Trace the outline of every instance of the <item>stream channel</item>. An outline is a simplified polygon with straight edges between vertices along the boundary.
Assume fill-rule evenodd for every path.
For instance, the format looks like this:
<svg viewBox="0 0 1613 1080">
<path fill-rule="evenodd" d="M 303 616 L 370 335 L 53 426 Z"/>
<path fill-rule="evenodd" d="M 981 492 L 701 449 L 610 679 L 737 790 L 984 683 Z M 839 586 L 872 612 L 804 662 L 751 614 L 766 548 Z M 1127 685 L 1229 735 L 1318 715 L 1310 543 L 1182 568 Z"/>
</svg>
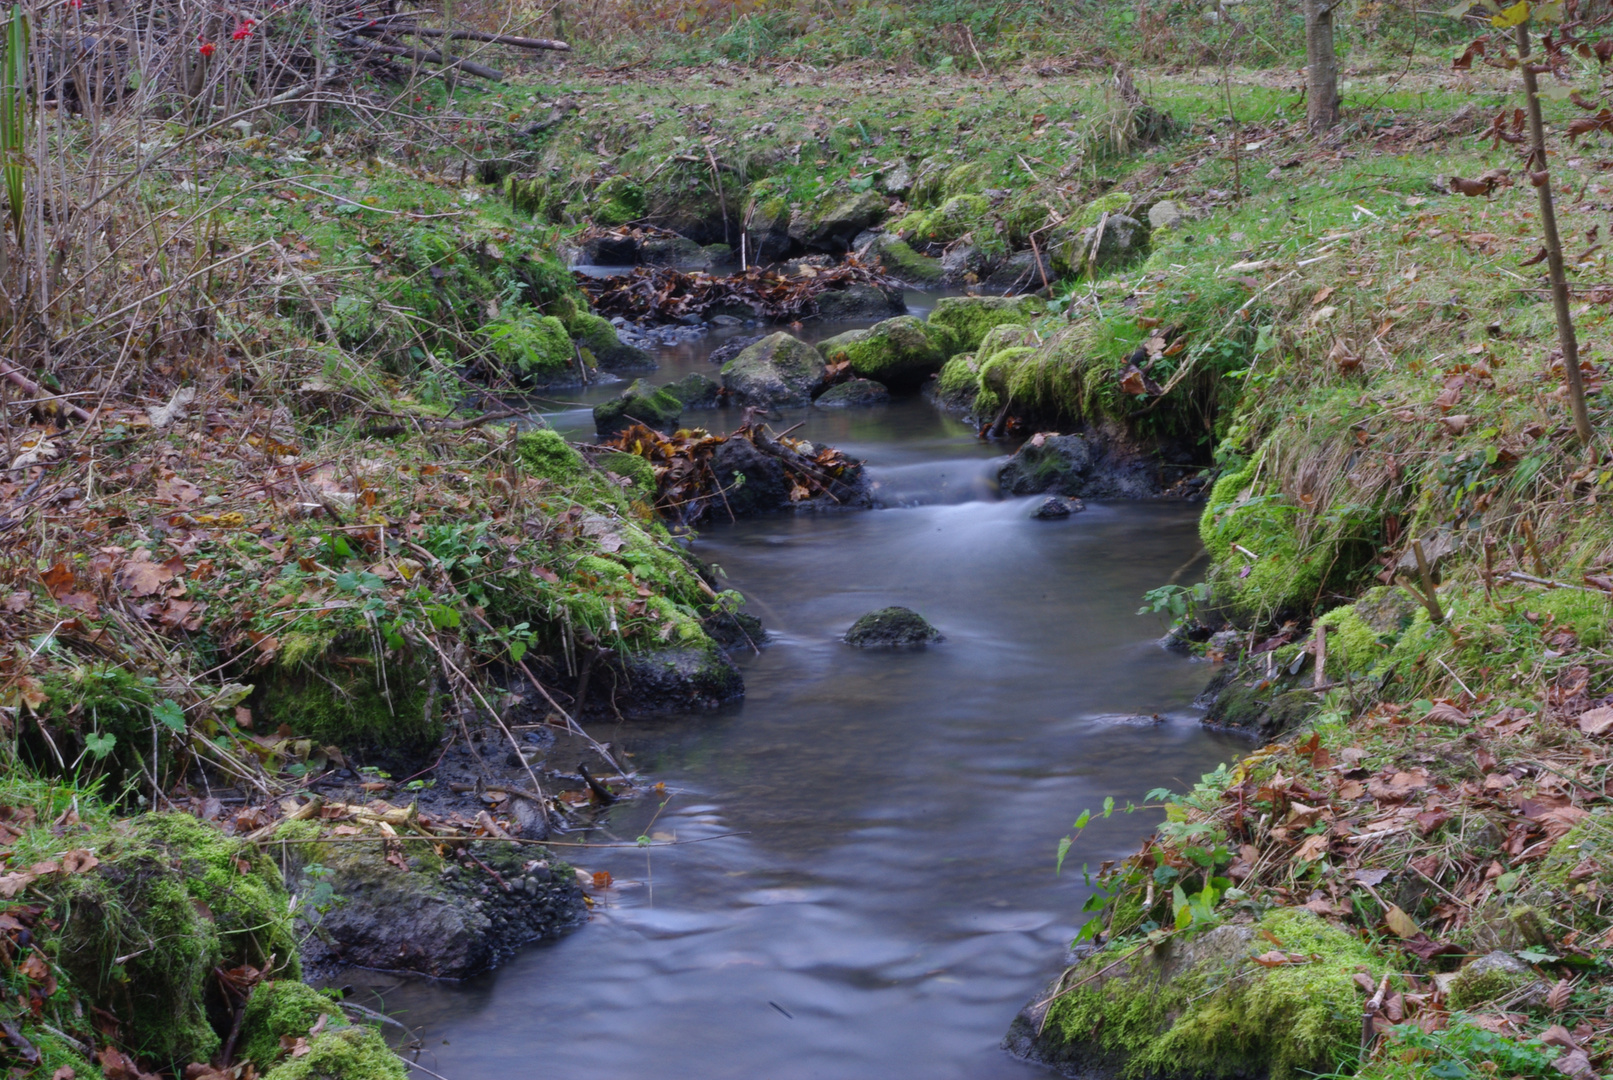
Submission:
<svg viewBox="0 0 1613 1080">
<path fill-rule="evenodd" d="M 877 489 L 874 511 L 752 520 L 703 527 L 693 550 L 720 567 L 769 631 L 765 650 L 739 659 L 748 691 L 743 703 L 718 713 L 592 729 L 668 792 L 612 807 L 590 840 L 714 840 L 648 851 L 629 848 L 565 853 L 580 867 L 613 875 L 587 925 L 466 984 L 426 983 L 354 971 L 346 981 L 379 994 L 386 1009 L 425 1039 L 421 1064 L 452 1080 L 509 1080 L 538 1076 L 701 1078 L 1023 1078 L 1047 1075 L 997 1048 L 1016 1011 L 1058 973 L 1087 895 L 1080 867 L 1127 854 L 1159 818 L 1151 812 L 1117 816 L 1089 827 L 1055 877 L 1055 848 L 1081 810 L 1187 784 L 1247 747 L 1243 741 L 1203 731 L 1192 703 L 1211 671 L 1159 647 L 1160 620 L 1136 615 L 1140 599 L 1197 553 L 1197 503 L 1096 503 L 1062 522 L 1031 519 L 1039 498 L 999 498 L 993 478 L 1004 451 L 915 396 L 869 410 L 791 409 L 771 426 L 866 459 Z M 859 652 L 838 639 L 860 614 L 897 603 L 927 616 L 947 639 L 923 651 Z M 573 406 L 544 414 L 568 438 L 592 441 L 591 405 L 619 391 L 620 384 L 576 392 Z M 705 358 L 723 336 L 662 349 L 657 383 L 715 369 Z M 800 334 L 816 341 L 859 324 L 806 324 Z M 685 423 L 737 424 L 736 410 Z M 913 294 L 909 310 L 922 316 L 933 299 Z"/>
</svg>

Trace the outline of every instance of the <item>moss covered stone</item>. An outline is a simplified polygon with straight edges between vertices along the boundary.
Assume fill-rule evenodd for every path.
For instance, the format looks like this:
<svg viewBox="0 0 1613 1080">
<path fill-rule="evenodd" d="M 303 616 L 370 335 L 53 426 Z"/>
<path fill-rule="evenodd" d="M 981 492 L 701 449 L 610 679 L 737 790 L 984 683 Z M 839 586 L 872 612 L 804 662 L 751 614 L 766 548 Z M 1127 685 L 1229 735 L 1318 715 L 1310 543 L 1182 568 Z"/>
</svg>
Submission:
<svg viewBox="0 0 1613 1080">
<path fill-rule="evenodd" d="M 836 385 L 818 397 L 814 403 L 815 407 L 824 409 L 870 407 L 889 403 L 890 397 L 888 389 L 878 382 L 866 379 L 856 378 Z"/>
<path fill-rule="evenodd" d="M 309 1053 L 287 1059 L 264 1075 L 264 1080 L 407 1080 L 408 1072 L 400 1058 L 392 1052 L 379 1032 L 368 1027 L 349 1026 L 323 1032 L 308 1043 Z"/>
<path fill-rule="evenodd" d="M 861 617 L 854 623 L 845 636 L 847 644 L 860 648 L 885 648 L 920 647 L 945 640 L 940 632 L 922 616 L 909 608 L 893 606 L 871 612 Z"/>
<path fill-rule="evenodd" d="M 718 404 L 722 384 L 698 372 L 692 372 L 681 379 L 666 385 L 663 390 L 679 401 L 687 409 L 711 408 Z"/>
<path fill-rule="evenodd" d="M 992 206 L 985 197 L 977 195 L 960 195 L 949 199 L 940 206 L 917 220 L 904 220 L 905 227 L 915 239 L 927 244 L 948 244 L 972 234 L 983 242 L 991 233 Z"/>
<path fill-rule="evenodd" d="M 941 326 L 932 327 L 912 316 L 900 316 L 884 321 L 866 331 L 858 331 L 832 338 L 820 345 L 820 350 L 829 362 L 846 362 L 854 375 L 898 388 L 915 386 L 928 376 L 939 371 L 952 352 L 955 338 Z"/>
<path fill-rule="evenodd" d="M 1539 980 L 1525 963 L 1508 953 L 1497 950 L 1471 961 L 1460 970 L 1450 984 L 1447 994 L 1447 1004 L 1453 1010 L 1464 1010 L 1507 997 Z"/>
<path fill-rule="evenodd" d="M 1335 608 L 1317 621 L 1329 629 L 1328 650 L 1329 664 L 1343 664 L 1352 672 L 1369 673 L 1388 656 L 1401 635 L 1416 619 L 1419 605 L 1401 589 L 1378 587 L 1370 590 L 1354 604 Z"/>
<path fill-rule="evenodd" d="M 979 370 L 975 353 L 964 353 L 953 357 L 944 365 L 936 380 L 934 392 L 936 400 L 942 405 L 949 408 L 971 410 L 979 393 Z"/>
<path fill-rule="evenodd" d="M 228 1015 L 214 971 L 248 965 L 297 979 L 300 969 L 285 888 L 275 864 L 253 847 L 188 814 L 149 814 L 114 825 L 85 843 L 102 861 L 93 871 L 68 877 L 58 891 L 52 917 L 61 921 L 55 960 L 91 1003 L 120 1018 L 124 1043 L 142 1059 L 169 1066 L 209 1060 L 221 1046 L 219 1031 Z"/>
<path fill-rule="evenodd" d="M 658 365 L 652 356 L 642 350 L 622 343 L 615 327 L 607 320 L 591 313 L 578 311 L 565 324 L 579 348 L 584 349 L 601 370 L 616 373 L 654 370 Z"/>
<path fill-rule="evenodd" d="M 990 166 L 984 161 L 976 160 L 958 166 L 946 173 L 940 184 L 940 197 L 944 199 L 980 192 L 991 186 Z"/>
<path fill-rule="evenodd" d="M 812 394 L 822 383 L 825 364 L 817 349 L 781 331 L 749 346 L 722 368 L 723 385 L 741 401 L 748 404 L 789 406 L 810 404 Z"/>
<path fill-rule="evenodd" d="M 618 397 L 595 406 L 593 412 L 598 437 L 603 441 L 635 425 L 640 425 L 669 434 L 677 430 L 684 403 L 665 388 L 658 388 L 641 379 L 632 383 Z"/>
<path fill-rule="evenodd" d="M 934 285 L 940 283 L 945 273 L 940 260 L 919 253 L 897 235 L 888 232 L 874 242 L 869 254 L 890 274 L 901 280 L 917 285 Z"/>
<path fill-rule="evenodd" d="M 333 996 L 298 981 L 281 979 L 260 983 L 255 987 L 244 1011 L 237 1050 L 239 1056 L 254 1063 L 262 1074 L 286 1054 L 280 1039 L 305 1037 L 324 1015 L 327 1029 L 346 1026 L 346 1019 Z"/>
<path fill-rule="evenodd" d="M 1078 988 L 1057 998 L 1047 1010 L 1046 1025 L 1035 1047 L 1014 1047 L 1075 1073 L 1138 1077 L 1234 1078 L 1255 1075 L 1285 1080 L 1332 1071 L 1359 1047 L 1361 1006 L 1354 978 L 1358 970 L 1380 975 L 1385 965 L 1356 937 L 1305 911 L 1282 909 L 1266 915 L 1257 925 L 1225 925 L 1193 938 L 1173 940 L 1118 965 L 1116 955 L 1133 946 L 1116 946 L 1093 954 L 1062 981 Z M 1317 958 L 1309 963 L 1264 967 L 1252 959 L 1273 947 L 1265 933 L 1279 941 L 1283 950 Z"/>
<path fill-rule="evenodd" d="M 297 736 L 351 750 L 365 748 L 416 749 L 433 743 L 441 733 L 432 668 L 408 646 L 376 655 L 373 635 L 357 631 L 329 633 L 298 631 L 283 635 L 280 659 L 258 688 L 253 707 L 274 726 L 284 725 Z"/>
<path fill-rule="evenodd" d="M 1010 323 L 1027 324 L 1047 312 L 1046 301 L 1034 296 L 1013 297 L 943 297 L 928 317 L 930 323 L 948 327 L 958 335 L 958 351 L 976 351 L 988 332 L 996 326 Z"/>
<path fill-rule="evenodd" d="M 788 229 L 788 236 L 808 249 L 839 253 L 846 250 L 857 234 L 879 223 L 886 215 L 888 207 L 884 196 L 877 191 L 870 190 L 859 193 L 829 192 L 811 204 L 802 207 L 793 214 Z"/>
</svg>

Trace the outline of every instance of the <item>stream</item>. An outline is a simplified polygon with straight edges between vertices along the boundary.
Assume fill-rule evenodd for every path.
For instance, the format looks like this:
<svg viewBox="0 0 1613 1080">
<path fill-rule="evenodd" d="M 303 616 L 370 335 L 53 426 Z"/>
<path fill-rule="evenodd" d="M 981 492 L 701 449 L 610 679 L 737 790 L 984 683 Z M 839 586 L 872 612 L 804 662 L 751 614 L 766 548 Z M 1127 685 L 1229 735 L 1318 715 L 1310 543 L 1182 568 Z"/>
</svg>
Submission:
<svg viewBox="0 0 1613 1080">
<path fill-rule="evenodd" d="M 1015 1078 L 1047 1075 L 997 1048 L 1014 1014 L 1058 972 L 1087 895 L 1080 867 L 1127 854 L 1158 819 L 1153 813 L 1120 814 L 1089 827 L 1055 877 L 1055 846 L 1083 809 L 1141 799 L 1150 788 L 1189 784 L 1246 744 L 1202 729 L 1192 703 L 1210 670 L 1159 648 L 1160 620 L 1135 614 L 1141 598 L 1197 553 L 1197 504 L 1098 503 L 1062 522 L 1031 519 L 1038 498 L 1000 499 L 992 479 L 1003 451 L 917 397 L 870 410 L 792 410 L 771 425 L 867 459 L 880 507 L 870 512 L 761 519 L 704 527 L 693 548 L 743 594 L 770 634 L 762 653 L 738 658 L 748 689 L 744 703 L 714 714 L 592 729 L 667 793 L 612 807 L 590 839 L 703 841 L 654 850 L 604 849 L 565 854 L 581 868 L 612 874 L 588 925 L 465 984 L 437 984 L 354 971 L 346 981 L 371 992 L 425 1040 L 421 1064 L 451 1080 L 503 1080 L 531 1076 L 706 1078 Z M 838 639 L 860 614 L 893 603 L 919 610 L 947 636 L 942 644 L 914 652 L 857 652 Z M 620 385 L 580 391 L 545 415 L 566 437 L 592 439 L 590 407 Z M 723 336 L 663 349 L 658 383 L 714 367 L 704 358 Z M 815 341 L 857 324 L 806 325 L 802 335 Z"/>
</svg>

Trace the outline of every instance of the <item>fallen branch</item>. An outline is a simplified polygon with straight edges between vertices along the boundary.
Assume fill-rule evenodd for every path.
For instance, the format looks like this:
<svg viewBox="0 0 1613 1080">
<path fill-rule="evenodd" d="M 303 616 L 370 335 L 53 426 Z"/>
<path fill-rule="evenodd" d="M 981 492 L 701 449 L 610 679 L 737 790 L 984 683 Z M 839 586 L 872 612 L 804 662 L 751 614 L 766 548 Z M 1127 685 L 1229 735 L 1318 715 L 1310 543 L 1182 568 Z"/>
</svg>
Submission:
<svg viewBox="0 0 1613 1080">
<path fill-rule="evenodd" d="M 468 74 L 495 82 L 504 82 L 504 76 L 502 72 L 468 59 L 445 57 L 440 51 L 415 48 L 410 46 L 392 45 L 370 40 L 356 32 L 343 36 L 344 41 L 387 55 L 402 57 L 422 62 L 457 68 Z"/>
</svg>

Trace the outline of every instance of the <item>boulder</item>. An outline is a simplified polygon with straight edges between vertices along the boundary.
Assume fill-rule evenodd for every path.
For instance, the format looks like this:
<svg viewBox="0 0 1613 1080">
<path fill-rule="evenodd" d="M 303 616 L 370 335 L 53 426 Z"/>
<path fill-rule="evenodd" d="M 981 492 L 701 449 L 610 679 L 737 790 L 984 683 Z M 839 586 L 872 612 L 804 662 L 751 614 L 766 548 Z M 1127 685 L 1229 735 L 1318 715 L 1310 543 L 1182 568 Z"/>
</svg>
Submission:
<svg viewBox="0 0 1613 1080">
<path fill-rule="evenodd" d="M 677 430 L 684 403 L 665 388 L 657 388 L 640 379 L 633 382 L 619 397 L 595 406 L 593 413 L 599 439 L 603 441 L 637 424 L 669 434 Z"/>
<path fill-rule="evenodd" d="M 790 495 L 793 485 L 782 464 L 775 458 L 760 451 L 747 438 L 735 437 L 726 440 L 714 452 L 711 465 L 717 483 L 723 488 L 723 506 L 736 517 L 752 516 L 787 508 L 790 504 Z"/>
<path fill-rule="evenodd" d="M 860 648 L 922 647 L 945 640 L 939 631 L 919 614 L 905 607 L 893 606 L 867 613 L 854 623 L 845 636 L 847 644 Z"/>
<path fill-rule="evenodd" d="M 933 387 L 933 399 L 944 408 L 966 410 L 971 409 L 979 392 L 979 367 L 976 353 L 964 353 L 950 359 L 943 367 Z"/>
<path fill-rule="evenodd" d="M 889 210 L 886 199 L 880 192 L 871 190 L 859 193 L 829 194 L 810 206 L 799 209 L 791 217 L 788 228 L 788 237 L 811 250 L 838 253 L 846 251 L 857 234 L 879 223 Z"/>
<path fill-rule="evenodd" d="M 749 335 L 730 339 L 713 349 L 708 356 L 708 360 L 719 367 L 728 363 L 750 346 L 762 340 L 767 335 Z"/>
<path fill-rule="evenodd" d="M 608 664 L 596 692 L 591 692 L 589 708 L 596 715 L 639 717 L 710 710 L 743 698 L 745 690 L 741 674 L 721 648 L 709 640 L 701 643 L 658 649 L 646 653 L 619 655 Z"/>
<path fill-rule="evenodd" d="M 418 973 L 435 978 L 462 979 L 486 970 L 532 941 L 555 936 L 582 920 L 585 910 L 576 879 L 569 869 L 553 872 L 540 851 L 505 843 L 473 844 L 469 851 L 513 886 L 511 890 L 485 888 L 490 879 L 482 868 L 448 862 L 435 854 L 430 844 L 405 841 L 401 846 L 403 867 L 390 863 L 377 845 L 300 844 L 295 822 L 276 833 L 275 858 L 286 865 L 288 880 L 296 881 L 305 867 L 317 864 L 324 869 L 318 878 L 305 877 L 296 891 L 307 896 L 319 881 L 328 884 L 343 901 L 315 919 L 301 949 L 306 972 L 324 975 L 349 966 Z"/>
<path fill-rule="evenodd" d="M 663 387 L 665 393 L 677 399 L 685 410 L 711 408 L 718 404 L 721 391 L 721 384 L 697 371 Z"/>
<path fill-rule="evenodd" d="M 987 332 L 996 326 L 1008 323 L 1027 324 L 1047 312 L 1046 302 L 1038 297 L 1026 295 L 1015 297 L 946 297 L 938 301 L 928 320 L 932 324 L 950 327 L 958 335 L 960 351 L 973 351 L 979 347 Z"/>
<path fill-rule="evenodd" d="M 768 336 L 746 348 L 722 368 L 723 383 L 732 395 L 745 404 L 773 406 L 794 406 L 810 404 L 813 393 L 823 381 L 824 361 L 817 349 L 783 332 Z"/>
<path fill-rule="evenodd" d="M 994 289 L 1031 292 L 1040 291 L 1059 277 L 1044 252 L 1039 261 L 1036 253 L 1025 251 L 1012 255 L 998 263 L 985 278 L 984 285 Z"/>
<path fill-rule="evenodd" d="M 1085 504 L 1079 499 L 1069 500 L 1055 496 L 1051 496 L 1044 500 L 1032 514 L 1033 518 L 1039 520 L 1059 520 L 1070 516 L 1085 509 Z"/>
<path fill-rule="evenodd" d="M 1147 215 L 1148 223 L 1151 229 L 1158 230 L 1168 229 L 1177 226 L 1189 218 L 1189 209 L 1182 204 L 1171 200 L 1162 200 L 1149 208 Z"/>
<path fill-rule="evenodd" d="M 814 403 L 816 407 L 825 409 L 875 406 L 888 403 L 890 399 L 889 391 L 883 384 L 870 380 L 858 378 L 838 384 L 819 396 Z"/>
<path fill-rule="evenodd" d="M 783 182 L 776 178 L 769 178 L 752 185 L 745 211 L 747 252 L 751 261 L 758 264 L 770 263 L 786 257 L 794 245 L 789 230 L 792 215 Z"/>
<path fill-rule="evenodd" d="M 913 171 L 904 161 L 881 175 L 880 185 L 887 195 L 898 197 L 905 195 L 910 191 L 913 185 Z"/>
<path fill-rule="evenodd" d="M 898 236 L 888 232 L 879 234 L 866 249 L 866 260 L 876 264 L 888 274 L 902 281 L 917 285 L 935 285 L 941 282 L 945 273 L 941 260 L 920 254 Z"/>
<path fill-rule="evenodd" d="M 702 246 L 682 236 L 658 236 L 644 240 L 639 247 L 639 261 L 645 265 L 704 270 L 711 268 L 716 262 Z"/>
<path fill-rule="evenodd" d="M 1126 453 L 1103 433 L 1062 435 L 1042 433 L 1032 437 L 999 471 L 999 484 L 1004 492 L 1012 495 L 1053 494 L 1070 497 L 1123 498 L 1145 498 L 1157 494 L 1159 488 L 1158 467 L 1146 457 Z"/>
<path fill-rule="evenodd" d="M 906 304 L 899 292 L 887 291 L 871 285 L 852 285 L 847 288 L 825 291 L 816 298 L 817 315 L 826 320 L 845 320 L 884 317 L 905 312 Z"/>
<path fill-rule="evenodd" d="M 604 318 L 587 312 L 580 312 L 572 316 L 567 326 L 572 338 L 580 348 L 587 350 L 600 370 L 615 374 L 622 374 L 655 370 L 658 366 L 656 360 L 644 350 L 623 343 L 615 327 Z"/>
<path fill-rule="evenodd" d="M 900 316 L 880 323 L 870 329 L 851 331 L 820 343 L 819 349 L 827 360 L 834 363 L 846 362 L 854 375 L 898 388 L 916 387 L 927 377 L 938 372 L 949 357 L 958 351 L 955 336 L 945 326 L 929 324 L 911 316 Z"/>
<path fill-rule="evenodd" d="M 1097 245 L 1095 264 L 1098 271 L 1106 271 L 1123 267 L 1143 256 L 1148 247 L 1148 228 L 1133 218 L 1116 212 L 1103 219 L 1103 234 Z M 1048 235 L 1047 248 L 1050 261 L 1064 275 L 1083 273 L 1093 261 L 1092 249 L 1099 226 L 1095 224 L 1084 228 L 1067 225 L 1054 230 Z"/>
<path fill-rule="evenodd" d="M 949 245 L 941 257 L 942 281 L 951 284 L 974 284 L 989 276 L 997 261 L 984 250 L 973 243 L 964 242 Z"/>
</svg>

